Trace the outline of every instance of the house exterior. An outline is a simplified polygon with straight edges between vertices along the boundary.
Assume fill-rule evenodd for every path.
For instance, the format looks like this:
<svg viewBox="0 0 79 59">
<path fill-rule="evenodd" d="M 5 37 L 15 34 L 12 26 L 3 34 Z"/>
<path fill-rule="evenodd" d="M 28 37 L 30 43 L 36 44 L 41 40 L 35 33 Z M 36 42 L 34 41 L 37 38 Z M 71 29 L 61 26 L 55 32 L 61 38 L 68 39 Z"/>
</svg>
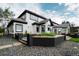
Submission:
<svg viewBox="0 0 79 59">
<path fill-rule="evenodd" d="M 57 26 L 53 26 L 53 32 L 55 32 L 57 34 L 69 34 L 70 33 L 70 29 L 71 27 L 69 23 L 65 23 L 61 24 Z"/>
<path fill-rule="evenodd" d="M 33 34 L 37 34 L 43 32 L 49 32 L 49 30 L 47 30 L 47 27 L 51 25 L 49 20 L 46 18 L 31 11 L 27 10 L 26 10 L 17 18 L 20 18 L 29 24 L 23 26 L 27 28 L 24 28 L 24 32 L 30 33 Z"/>
<path fill-rule="evenodd" d="M 11 19 L 11 20 L 7 26 L 7 32 L 5 33 L 13 35 L 17 33 L 21 33 L 20 34 L 24 32 L 24 28 L 23 30 L 24 25 L 26 25 L 28 23 L 20 19 Z"/>
<path fill-rule="evenodd" d="M 79 33 L 79 26 L 78 26 L 71 27 L 71 31 L 70 29 L 71 34 L 74 34 Z"/>
<path fill-rule="evenodd" d="M 18 33 L 25 34 L 26 32 L 32 34 L 38 34 L 44 32 L 54 32 L 52 30 L 52 26 L 56 24 L 56 23 L 51 21 L 51 19 L 48 19 L 31 11 L 27 10 L 24 10 L 26 11 L 22 11 L 24 12 L 20 15 L 19 16 L 17 19 L 12 19 L 9 23 L 7 27 L 8 29 L 8 33 L 13 35 L 14 34 Z"/>
</svg>

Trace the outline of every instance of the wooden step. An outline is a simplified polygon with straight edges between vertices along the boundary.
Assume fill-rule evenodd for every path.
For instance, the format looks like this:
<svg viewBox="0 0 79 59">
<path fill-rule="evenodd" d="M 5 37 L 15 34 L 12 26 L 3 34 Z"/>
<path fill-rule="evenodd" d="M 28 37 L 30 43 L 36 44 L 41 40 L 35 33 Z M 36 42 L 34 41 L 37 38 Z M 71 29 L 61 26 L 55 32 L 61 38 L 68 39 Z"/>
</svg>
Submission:
<svg viewBox="0 0 79 59">
<path fill-rule="evenodd" d="M 27 41 L 22 40 L 18 40 L 22 43 L 25 44 L 27 44 Z"/>
</svg>

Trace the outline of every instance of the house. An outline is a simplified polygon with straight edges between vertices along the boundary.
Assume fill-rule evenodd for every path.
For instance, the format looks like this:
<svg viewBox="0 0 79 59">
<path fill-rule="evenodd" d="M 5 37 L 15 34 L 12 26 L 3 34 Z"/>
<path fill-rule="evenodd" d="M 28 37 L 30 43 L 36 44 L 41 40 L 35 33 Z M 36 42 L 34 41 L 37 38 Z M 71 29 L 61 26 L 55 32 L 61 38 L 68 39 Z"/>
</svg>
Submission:
<svg viewBox="0 0 79 59">
<path fill-rule="evenodd" d="M 8 29 L 8 33 L 14 35 L 12 34 L 20 33 L 25 34 L 26 32 L 32 34 L 38 34 L 44 32 L 52 32 L 52 28 L 53 30 L 52 26 L 56 24 L 57 25 L 59 24 L 56 23 L 51 21 L 51 19 L 48 19 L 31 11 L 27 10 L 23 11 L 23 12 L 19 17 L 15 19 L 10 19 L 12 20 L 8 23 L 7 27 Z"/>
<path fill-rule="evenodd" d="M 78 26 L 71 27 L 71 31 L 70 29 L 71 34 L 74 34 L 79 33 L 79 26 Z"/>
<path fill-rule="evenodd" d="M 53 32 L 55 32 L 57 34 L 69 34 L 70 33 L 70 29 L 71 27 L 70 23 L 63 23 L 57 26 L 53 26 Z"/>
<path fill-rule="evenodd" d="M 40 15 L 28 10 L 24 10 L 23 13 L 18 16 L 18 18 L 14 19 L 10 19 L 12 20 L 8 23 L 7 27 L 8 31 L 8 33 L 13 35 L 17 33 L 25 34 L 26 32 L 32 34 L 38 34 L 44 32 L 52 32 L 52 28 L 53 24 L 58 24 L 56 23 L 51 21 L 51 19 L 48 19 Z"/>
</svg>

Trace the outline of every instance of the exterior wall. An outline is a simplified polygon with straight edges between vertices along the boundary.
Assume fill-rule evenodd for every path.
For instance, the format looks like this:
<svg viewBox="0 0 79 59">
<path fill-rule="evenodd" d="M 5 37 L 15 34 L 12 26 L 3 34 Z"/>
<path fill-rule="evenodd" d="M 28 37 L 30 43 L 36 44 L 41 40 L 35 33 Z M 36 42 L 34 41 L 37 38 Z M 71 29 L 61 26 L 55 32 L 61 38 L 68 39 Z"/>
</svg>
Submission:
<svg viewBox="0 0 79 59">
<path fill-rule="evenodd" d="M 63 33 L 68 34 L 69 32 L 69 28 L 58 28 L 53 28 L 53 32 L 55 32 L 55 29 L 56 29 L 56 33 L 59 34 Z"/>
<path fill-rule="evenodd" d="M 45 32 L 52 32 L 48 30 L 48 26 L 52 31 L 52 28 L 50 26 L 50 22 L 48 22 L 50 21 L 46 22 L 45 27 Z"/>
<path fill-rule="evenodd" d="M 15 34 L 15 33 L 23 33 L 23 34 L 25 33 L 23 28 L 23 32 L 16 32 L 16 30 L 15 29 L 17 28 L 15 26 L 16 24 L 22 24 L 23 25 L 22 23 L 17 23 L 16 22 L 11 25 L 8 29 L 9 30 L 9 34 Z M 25 24 L 24 25 L 25 25 Z"/>
<path fill-rule="evenodd" d="M 13 28 L 14 26 L 13 30 L 14 28 L 14 33 L 20 33 L 25 34 L 24 30 L 24 26 L 23 25 L 26 25 L 24 24 L 15 22 Z M 22 31 L 21 32 L 17 31 L 16 30 L 16 26 L 15 28 L 16 24 L 22 25 L 23 26 L 22 29 Z"/>
<path fill-rule="evenodd" d="M 28 13 L 26 13 L 26 22 L 28 23 L 26 25 L 23 25 L 24 28 L 24 31 L 23 32 L 27 31 L 27 33 L 31 33 L 31 34 L 37 34 L 38 32 L 36 31 L 36 25 L 32 25 L 32 23 L 36 22 L 35 20 L 33 20 L 30 18 L 31 17 L 31 14 Z M 36 16 L 34 16 L 37 17 L 38 22 L 44 20 Z M 39 33 L 41 33 L 39 32 Z"/>
<path fill-rule="evenodd" d="M 38 22 L 39 22 L 45 19 L 39 18 L 38 17 Z"/>
<path fill-rule="evenodd" d="M 25 31 L 26 29 L 28 34 L 29 33 L 33 34 L 35 31 L 33 30 L 35 26 L 34 26 L 31 24 L 37 21 L 31 20 L 30 21 L 30 16 L 32 16 L 28 13 L 26 13 L 26 18 L 27 26 L 25 26 Z"/>
</svg>

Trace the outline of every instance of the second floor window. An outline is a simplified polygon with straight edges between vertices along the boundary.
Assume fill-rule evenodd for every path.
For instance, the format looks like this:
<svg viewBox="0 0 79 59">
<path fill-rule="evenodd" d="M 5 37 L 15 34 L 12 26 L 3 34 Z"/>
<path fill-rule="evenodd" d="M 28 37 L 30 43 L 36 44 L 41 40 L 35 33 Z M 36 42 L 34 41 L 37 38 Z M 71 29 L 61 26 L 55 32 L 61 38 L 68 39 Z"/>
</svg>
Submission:
<svg viewBox="0 0 79 59">
<path fill-rule="evenodd" d="M 30 19 L 36 21 L 38 21 L 38 17 L 34 16 L 35 15 L 30 15 Z"/>
</svg>

